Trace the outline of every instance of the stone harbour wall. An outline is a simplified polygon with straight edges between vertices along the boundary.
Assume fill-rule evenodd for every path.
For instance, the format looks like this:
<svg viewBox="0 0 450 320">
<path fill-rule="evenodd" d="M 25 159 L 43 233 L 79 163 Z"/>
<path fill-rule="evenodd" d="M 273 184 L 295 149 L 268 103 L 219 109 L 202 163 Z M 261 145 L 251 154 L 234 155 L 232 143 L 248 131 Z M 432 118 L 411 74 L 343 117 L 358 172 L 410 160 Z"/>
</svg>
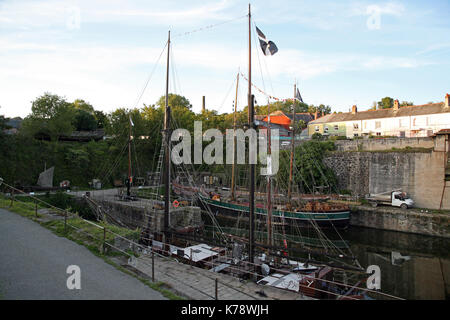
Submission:
<svg viewBox="0 0 450 320">
<path fill-rule="evenodd" d="M 438 137 L 434 142 L 433 150 L 423 152 L 365 151 L 337 151 L 325 157 L 324 161 L 327 166 L 333 169 L 337 177 L 339 191 L 348 190 L 355 196 L 363 197 L 368 194 L 382 193 L 398 189 L 408 193 L 415 202 L 415 206 L 419 208 L 440 209 L 441 203 L 444 210 L 450 210 L 450 182 L 445 181 L 445 173 L 448 156 L 448 149 L 441 145 L 446 142 Z M 448 187 L 444 188 L 446 182 Z"/>
<path fill-rule="evenodd" d="M 366 227 L 378 229 L 412 233 L 432 236 L 436 236 L 450 238 L 450 215 L 446 214 L 426 213 L 415 210 L 402 210 L 397 208 L 387 207 L 378 207 L 374 208 L 370 206 L 356 206 L 352 208 L 350 224 L 354 226 Z"/>
<path fill-rule="evenodd" d="M 116 220 L 118 220 L 129 228 L 132 229 L 149 227 L 151 232 L 161 232 L 164 227 L 164 209 L 152 209 L 151 206 L 145 206 L 133 205 L 133 202 L 122 202 L 116 201 L 100 200 L 98 202 L 108 214 L 112 216 Z M 196 227 L 200 226 L 202 222 L 201 217 L 201 211 L 199 207 L 188 206 L 184 207 L 174 208 L 170 209 L 169 225 L 176 229 L 187 227 Z M 111 219 L 111 223 L 115 222 Z"/>
<path fill-rule="evenodd" d="M 434 148 L 434 139 L 430 137 L 419 137 L 417 138 L 392 138 L 376 139 L 378 138 L 368 139 L 344 140 L 337 140 L 335 143 L 338 151 L 373 151 L 392 150 L 392 148 L 401 149 L 408 147 L 413 148 Z"/>
</svg>

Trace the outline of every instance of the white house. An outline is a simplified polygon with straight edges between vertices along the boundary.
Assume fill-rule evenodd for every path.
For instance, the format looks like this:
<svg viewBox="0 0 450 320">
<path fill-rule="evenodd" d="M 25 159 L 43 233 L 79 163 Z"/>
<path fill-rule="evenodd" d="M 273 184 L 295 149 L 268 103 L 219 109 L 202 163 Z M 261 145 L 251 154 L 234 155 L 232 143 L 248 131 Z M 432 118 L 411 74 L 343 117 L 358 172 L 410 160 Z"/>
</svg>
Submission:
<svg viewBox="0 0 450 320">
<path fill-rule="evenodd" d="M 430 136 L 442 129 L 450 128 L 450 97 L 448 93 L 445 97 L 444 102 L 428 104 L 424 105 L 400 107 L 398 100 L 395 100 L 393 108 L 358 112 L 356 106 L 353 106 L 352 112 L 344 113 L 336 113 L 330 114 L 310 122 L 308 126 L 308 133 L 311 135 L 317 132 L 329 136 L 335 135 L 346 136 L 350 138 L 357 136 L 368 136 L 366 135 L 381 136 L 414 137 L 423 137 Z"/>
</svg>

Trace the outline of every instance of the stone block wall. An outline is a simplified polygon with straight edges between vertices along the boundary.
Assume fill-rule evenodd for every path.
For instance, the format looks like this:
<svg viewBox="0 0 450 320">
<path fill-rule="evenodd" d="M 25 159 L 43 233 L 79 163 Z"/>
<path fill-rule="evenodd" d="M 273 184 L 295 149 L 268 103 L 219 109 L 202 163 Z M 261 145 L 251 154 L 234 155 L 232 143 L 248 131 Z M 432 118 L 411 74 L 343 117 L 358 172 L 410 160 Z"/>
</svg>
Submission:
<svg viewBox="0 0 450 320">
<path fill-rule="evenodd" d="M 349 190 L 353 195 L 362 197 L 368 194 L 383 193 L 397 189 L 401 189 L 409 194 L 419 208 L 439 209 L 442 201 L 442 209 L 450 210 L 450 186 L 444 189 L 445 183 L 445 173 L 450 147 L 445 134 L 431 138 L 385 139 L 372 139 L 345 141 L 336 141 L 337 151 L 324 158 L 325 164 L 334 170 L 338 180 L 338 189 L 343 190 Z M 424 152 L 399 152 L 389 151 L 393 148 L 403 149 L 407 146 L 414 148 L 426 148 L 431 150 Z"/>
<path fill-rule="evenodd" d="M 334 170 L 338 180 L 338 189 L 343 190 L 349 190 L 354 195 L 361 197 L 369 193 L 380 193 L 397 189 L 401 189 L 409 194 L 419 208 L 439 209 L 442 198 L 442 209 L 450 210 L 450 187 L 443 194 L 444 186 L 445 168 L 444 164 L 445 152 L 412 153 L 390 152 L 335 152 L 324 159 L 325 164 Z"/>
<path fill-rule="evenodd" d="M 398 138 L 368 139 L 346 140 L 337 140 L 335 143 L 338 151 L 373 151 L 392 150 L 392 148 L 402 149 L 407 147 L 416 148 L 434 148 L 434 142 L 433 138 L 429 137 L 421 137 L 419 138 Z"/>
<path fill-rule="evenodd" d="M 355 226 L 368 227 L 377 229 L 388 230 L 435 236 L 450 238 L 450 216 L 446 214 L 427 213 L 417 212 L 419 210 L 410 210 L 404 211 L 386 206 L 374 208 L 367 206 L 359 206 L 352 208 L 352 211 L 350 224 Z"/>
<path fill-rule="evenodd" d="M 338 189 L 342 191 L 345 190 L 351 191 L 353 195 L 362 196 L 369 193 L 369 171 L 371 159 L 371 153 L 355 152 L 335 152 L 331 155 L 324 158 L 325 165 L 332 168 L 337 177 L 338 185 Z"/>
</svg>

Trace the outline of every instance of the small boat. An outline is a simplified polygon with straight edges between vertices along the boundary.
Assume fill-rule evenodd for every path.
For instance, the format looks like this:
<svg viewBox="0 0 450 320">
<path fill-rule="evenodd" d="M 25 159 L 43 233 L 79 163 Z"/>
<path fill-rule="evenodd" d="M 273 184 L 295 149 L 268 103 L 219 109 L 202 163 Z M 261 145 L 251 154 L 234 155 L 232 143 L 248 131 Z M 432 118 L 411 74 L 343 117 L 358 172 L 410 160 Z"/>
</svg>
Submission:
<svg viewBox="0 0 450 320">
<path fill-rule="evenodd" d="M 286 290 L 294 291 L 315 299 L 323 299 L 332 298 L 327 291 L 329 290 L 329 283 L 321 280 L 332 280 L 333 276 L 333 270 L 329 267 L 320 267 L 305 263 L 289 260 L 287 264 L 283 265 L 276 269 L 276 272 L 269 274 L 270 269 L 266 264 L 266 276 L 257 282 L 258 284 L 270 286 Z"/>
</svg>

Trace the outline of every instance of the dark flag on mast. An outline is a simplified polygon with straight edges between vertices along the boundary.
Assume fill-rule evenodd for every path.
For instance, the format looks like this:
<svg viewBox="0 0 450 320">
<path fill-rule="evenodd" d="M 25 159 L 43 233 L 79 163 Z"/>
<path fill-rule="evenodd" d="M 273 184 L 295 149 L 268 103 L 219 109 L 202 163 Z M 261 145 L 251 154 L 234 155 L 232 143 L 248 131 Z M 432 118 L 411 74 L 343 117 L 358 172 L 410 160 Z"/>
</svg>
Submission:
<svg viewBox="0 0 450 320">
<path fill-rule="evenodd" d="M 298 88 L 297 87 L 296 97 L 295 98 L 301 102 L 304 103 Z"/>
<path fill-rule="evenodd" d="M 271 41 L 267 40 L 265 36 L 257 26 L 256 29 L 259 39 L 262 51 L 263 51 L 264 55 L 274 55 L 278 50 L 277 46 Z"/>
</svg>

